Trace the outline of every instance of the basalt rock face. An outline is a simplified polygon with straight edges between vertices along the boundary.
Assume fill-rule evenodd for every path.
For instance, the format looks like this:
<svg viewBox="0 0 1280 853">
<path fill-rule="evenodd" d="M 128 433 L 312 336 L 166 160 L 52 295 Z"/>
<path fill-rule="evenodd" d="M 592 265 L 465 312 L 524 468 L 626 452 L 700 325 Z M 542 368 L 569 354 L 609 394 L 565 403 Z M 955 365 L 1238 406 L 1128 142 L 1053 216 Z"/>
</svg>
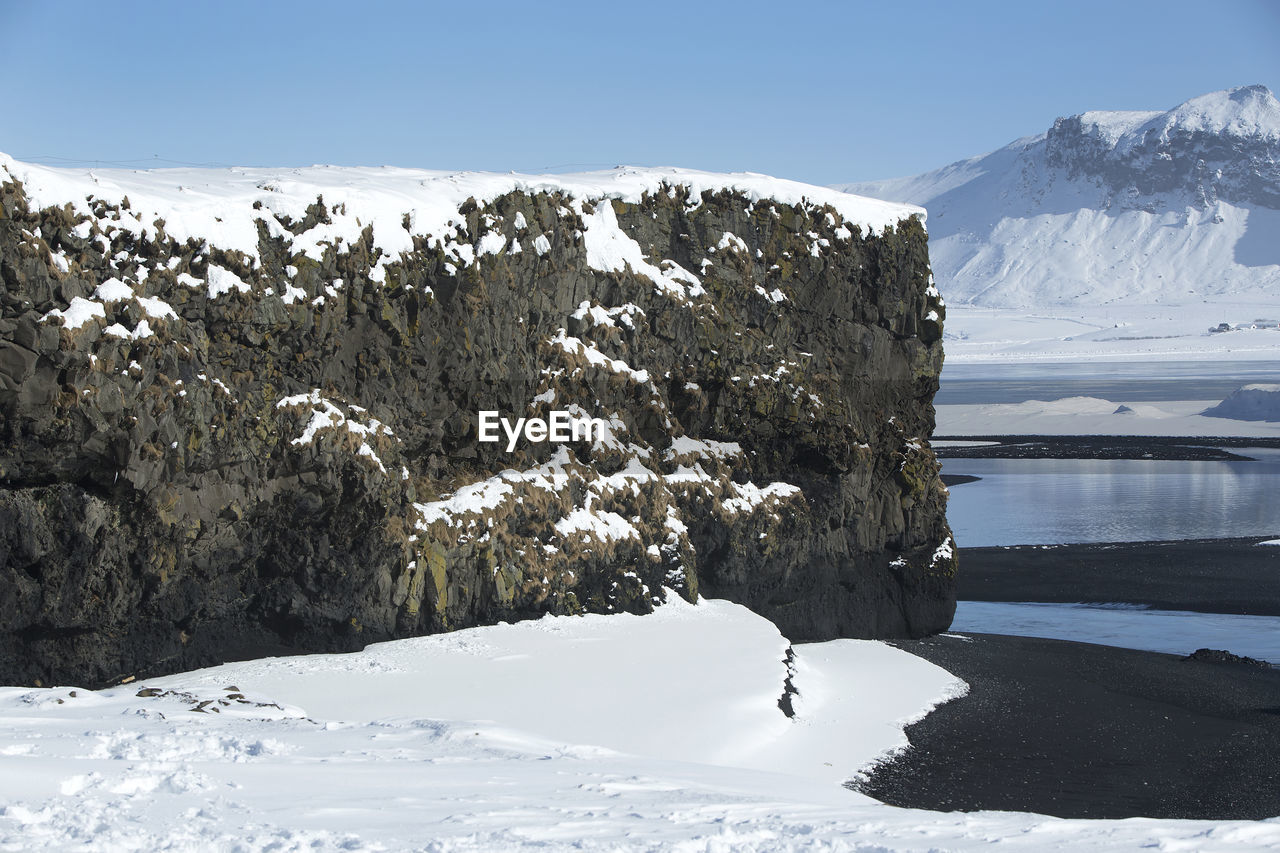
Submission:
<svg viewBox="0 0 1280 853">
<path fill-rule="evenodd" d="M 386 249 L 387 222 L 329 194 L 263 180 L 219 214 L 204 237 L 144 198 L 83 181 L 57 205 L 11 162 L 0 183 L 0 683 L 105 682 L 282 650 L 345 651 L 383 640 L 550 613 L 648 611 L 670 595 L 729 597 L 773 619 L 792 640 L 925 635 L 950 625 L 956 567 L 936 460 L 928 445 L 940 363 L 942 306 L 929 278 L 925 229 L 911 212 L 875 228 L 848 220 L 838 207 L 655 178 L 644 192 L 594 194 L 568 185 L 515 186 L 469 197 L 432 225 L 406 201 L 397 252 Z M 562 410 L 607 421 L 605 435 L 569 443 L 478 441 L 477 414 L 490 409 L 514 420 Z M 251 223 L 251 241 L 218 229 Z"/>
</svg>

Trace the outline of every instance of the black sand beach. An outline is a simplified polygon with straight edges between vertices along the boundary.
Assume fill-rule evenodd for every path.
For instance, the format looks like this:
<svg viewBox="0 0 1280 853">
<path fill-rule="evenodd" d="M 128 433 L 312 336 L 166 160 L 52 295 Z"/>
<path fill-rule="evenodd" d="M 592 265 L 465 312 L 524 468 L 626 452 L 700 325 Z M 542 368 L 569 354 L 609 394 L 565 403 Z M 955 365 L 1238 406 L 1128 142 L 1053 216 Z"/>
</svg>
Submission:
<svg viewBox="0 0 1280 853">
<path fill-rule="evenodd" d="M 1131 543 L 961 548 L 958 599 L 971 601 L 1128 603 L 1149 605 L 1154 608 L 1235 614 L 1280 616 L 1280 546 L 1259 546 L 1267 537 Z"/>
<path fill-rule="evenodd" d="M 898 759 L 877 769 L 858 789 L 891 805 L 942 810 L 1020 810 L 1065 817 L 1118 818 L 1135 816 L 1210 819 L 1258 819 L 1280 815 L 1280 670 L 1182 660 L 1175 656 L 1054 640 L 976 634 L 965 637 L 951 635 L 893 643 L 954 673 L 970 684 L 970 695 L 941 707 L 907 730 L 912 747 Z"/>
<path fill-rule="evenodd" d="M 1134 816 L 1209 819 L 1258 819 L 1280 815 L 1280 669 L 1185 660 L 1169 655 L 1057 640 L 976 634 L 942 636 L 894 644 L 935 663 L 969 682 L 970 695 L 944 705 L 907 730 L 912 747 L 894 761 L 878 768 L 858 789 L 893 805 L 946 810 L 1025 810 L 1063 817 L 1118 818 Z M 961 549 L 960 599 L 967 601 L 1124 602 L 1161 608 L 1280 616 L 1280 546 L 1259 546 L 1254 539 Z"/>
<path fill-rule="evenodd" d="M 1132 435 L 1110 436 L 1098 435 L 981 435 L 949 436 L 935 435 L 932 439 L 936 455 L 941 459 L 980 458 L 991 459 L 1112 459 L 1231 461 L 1249 461 L 1249 448 L 1280 449 L 1280 439 L 1273 438 L 1136 436 Z M 946 442 L 981 442 L 973 446 L 948 446 Z"/>
</svg>

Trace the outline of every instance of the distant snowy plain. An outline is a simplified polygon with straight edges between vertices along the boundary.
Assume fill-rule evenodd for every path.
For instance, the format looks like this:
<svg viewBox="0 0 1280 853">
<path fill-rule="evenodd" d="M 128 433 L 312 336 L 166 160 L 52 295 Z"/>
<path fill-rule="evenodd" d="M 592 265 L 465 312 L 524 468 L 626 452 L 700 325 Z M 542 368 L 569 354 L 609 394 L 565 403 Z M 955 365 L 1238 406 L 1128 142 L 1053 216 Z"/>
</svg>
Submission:
<svg viewBox="0 0 1280 853">
<path fill-rule="evenodd" d="M 1116 362 L 1280 360 L 1280 293 L 1246 301 L 1191 300 L 1178 304 L 1151 305 L 1133 304 L 1050 306 L 1038 308 L 993 308 L 949 304 L 943 338 L 948 363 L 1050 362 L 1079 361 Z M 1232 331 L 1210 332 L 1225 322 Z M 945 297 L 949 283 L 941 278 L 939 286 Z"/>
<path fill-rule="evenodd" d="M 0 689 L 0 850 L 428 850 L 911 851 L 1001 849 L 1035 851 L 1068 849 L 1263 850 L 1280 846 L 1280 819 L 1252 822 L 1066 820 L 1022 813 L 947 814 L 889 807 L 841 786 L 874 760 L 905 744 L 902 726 L 966 687 L 935 665 L 879 642 L 846 640 L 793 646 L 794 719 L 779 710 L 788 644 L 769 621 L 721 600 L 689 605 L 676 600 L 648 616 L 554 617 L 371 646 L 362 653 L 256 660 L 95 691 L 67 687 Z"/>
<path fill-rule="evenodd" d="M 1251 421 L 1205 416 L 1204 411 L 1218 404 L 1219 400 L 1163 401 L 1149 404 L 1092 397 L 1071 397 L 1047 401 L 1033 400 L 1020 403 L 956 404 L 937 406 L 937 435 L 1090 435 L 1236 437 L 1280 438 L 1280 421 Z"/>
</svg>

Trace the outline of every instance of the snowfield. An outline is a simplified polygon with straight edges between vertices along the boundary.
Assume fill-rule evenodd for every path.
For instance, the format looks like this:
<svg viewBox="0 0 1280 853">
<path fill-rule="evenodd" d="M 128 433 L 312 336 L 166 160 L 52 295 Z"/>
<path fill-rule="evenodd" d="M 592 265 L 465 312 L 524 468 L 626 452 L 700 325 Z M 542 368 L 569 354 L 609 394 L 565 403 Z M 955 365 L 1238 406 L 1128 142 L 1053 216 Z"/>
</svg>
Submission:
<svg viewBox="0 0 1280 853">
<path fill-rule="evenodd" d="M 1280 384 L 1256 383 L 1241 387 L 1221 403 L 1204 412 L 1205 416 L 1250 421 L 1280 422 Z"/>
<path fill-rule="evenodd" d="M 1094 849 L 1261 850 L 1280 846 L 1280 822 L 1081 821 L 1011 813 L 944 814 L 888 807 L 840 786 L 869 763 L 904 744 L 902 724 L 965 690 L 963 683 L 931 664 L 879 642 L 845 640 L 793 647 L 794 719 L 780 711 L 788 644 L 772 624 L 738 606 L 716 600 L 689 606 L 674 598 L 654 614 L 547 618 L 377 645 L 358 653 L 250 661 L 97 691 L 64 687 L 0 689 L 0 849 L 140 850 L 825 850 L 972 850 L 995 844 L 1010 850 Z"/>
<path fill-rule="evenodd" d="M 1250 437 L 1280 438 L 1280 421 L 1241 420 L 1204 414 L 1219 401 L 1162 401 L 1154 404 L 1116 401 L 1094 397 L 1069 397 L 1050 401 L 1033 400 L 1020 403 L 954 404 L 937 406 L 937 435 L 1088 435 Z"/>
<path fill-rule="evenodd" d="M 1280 360 L 1280 296 L 1273 293 L 1251 301 L 1189 300 L 1182 304 L 1041 307 L 1037 309 L 983 308 L 949 303 L 944 332 L 945 353 L 949 363 L 995 363 L 1089 361 L 1219 361 Z M 1231 327 L 1231 331 L 1209 332 L 1224 322 Z M 945 294 L 950 294 L 944 278 L 940 284 Z"/>
</svg>

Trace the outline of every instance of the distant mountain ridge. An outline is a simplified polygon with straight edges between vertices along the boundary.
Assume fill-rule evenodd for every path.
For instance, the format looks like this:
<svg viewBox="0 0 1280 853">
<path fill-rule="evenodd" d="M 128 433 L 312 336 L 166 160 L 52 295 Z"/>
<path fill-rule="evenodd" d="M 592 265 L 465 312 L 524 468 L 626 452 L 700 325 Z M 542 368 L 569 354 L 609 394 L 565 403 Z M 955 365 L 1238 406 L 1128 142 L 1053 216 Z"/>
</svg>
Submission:
<svg viewBox="0 0 1280 853">
<path fill-rule="evenodd" d="M 945 296 L 953 303 L 998 307 L 1029 307 L 1054 304 L 1169 303 L 1219 299 L 1280 301 L 1280 103 L 1266 86 L 1253 85 L 1202 95 L 1165 112 L 1088 112 L 1056 120 L 1046 133 L 1020 139 L 999 150 L 914 177 L 841 185 L 844 191 L 928 207 L 933 269 Z"/>
</svg>

